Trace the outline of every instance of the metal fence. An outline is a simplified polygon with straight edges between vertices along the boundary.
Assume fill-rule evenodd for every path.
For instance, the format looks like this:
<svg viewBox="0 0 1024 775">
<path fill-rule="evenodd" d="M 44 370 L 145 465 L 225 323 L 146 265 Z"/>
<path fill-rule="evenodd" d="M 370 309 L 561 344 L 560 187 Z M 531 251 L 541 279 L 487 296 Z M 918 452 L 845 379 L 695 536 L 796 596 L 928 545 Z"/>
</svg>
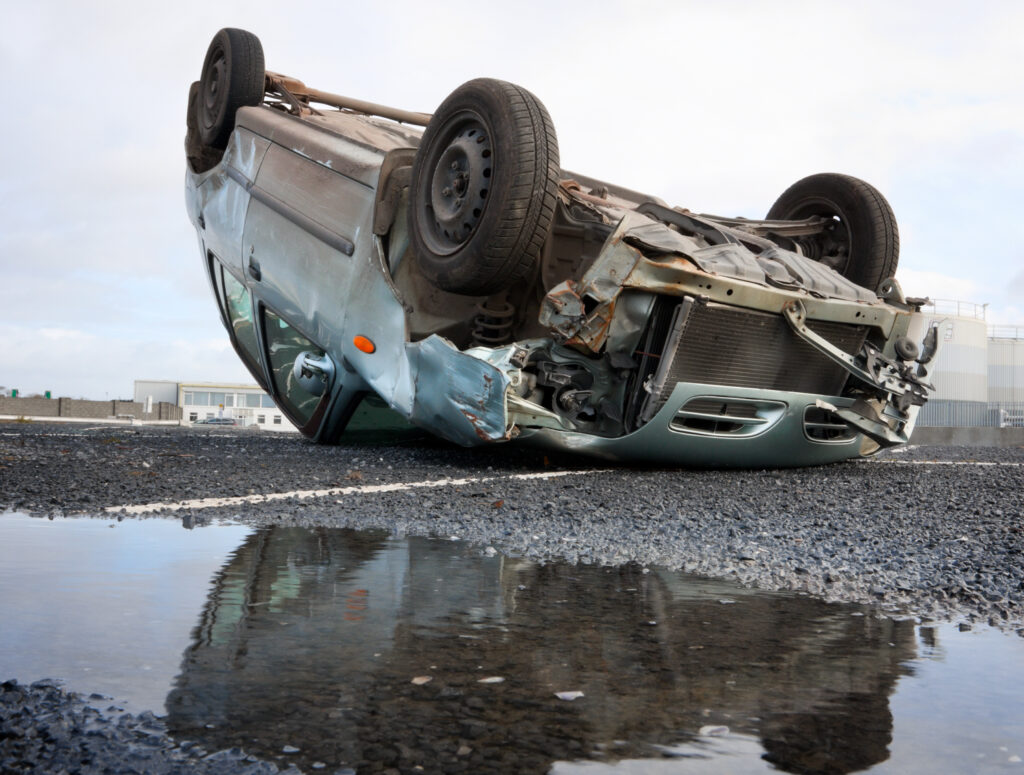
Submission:
<svg viewBox="0 0 1024 775">
<path fill-rule="evenodd" d="M 981 402 L 946 400 L 931 400 L 921 409 L 916 425 L 923 427 L 1024 427 L 1024 402 Z"/>
<path fill-rule="evenodd" d="M 1004 339 L 1019 340 L 1024 339 L 1024 326 L 1002 325 L 989 325 L 988 335 L 990 339 Z"/>
<path fill-rule="evenodd" d="M 942 299 L 935 299 L 922 306 L 922 312 L 927 315 L 940 316 L 947 315 L 985 320 L 988 304 L 981 304 L 956 300 Z"/>
</svg>

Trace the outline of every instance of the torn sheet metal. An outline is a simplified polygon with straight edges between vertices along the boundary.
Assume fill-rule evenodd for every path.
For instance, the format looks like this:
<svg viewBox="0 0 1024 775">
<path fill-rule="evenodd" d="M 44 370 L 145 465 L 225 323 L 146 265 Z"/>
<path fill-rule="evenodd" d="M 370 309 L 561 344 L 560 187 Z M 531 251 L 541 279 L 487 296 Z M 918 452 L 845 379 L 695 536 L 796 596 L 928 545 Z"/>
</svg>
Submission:
<svg viewBox="0 0 1024 775">
<path fill-rule="evenodd" d="M 700 275 L 744 281 L 765 288 L 775 288 L 813 297 L 874 304 L 880 301 L 875 294 L 849 281 L 830 268 L 792 252 L 773 247 L 757 255 L 739 243 L 708 245 L 636 212 L 626 211 L 595 260 L 578 283 L 568 279 L 551 289 L 541 305 L 540 323 L 555 332 L 565 344 L 582 346 L 596 353 L 604 348 L 617 297 L 625 287 L 680 296 L 687 294 L 701 296 L 707 286 L 700 284 Z"/>
<path fill-rule="evenodd" d="M 435 334 L 420 342 L 407 344 L 406 348 L 415 379 L 415 392 L 410 420 L 455 443 L 467 446 L 481 443 L 508 440 L 511 428 L 508 420 L 505 397 L 512 379 L 497 366 L 458 350 L 448 341 Z"/>
</svg>

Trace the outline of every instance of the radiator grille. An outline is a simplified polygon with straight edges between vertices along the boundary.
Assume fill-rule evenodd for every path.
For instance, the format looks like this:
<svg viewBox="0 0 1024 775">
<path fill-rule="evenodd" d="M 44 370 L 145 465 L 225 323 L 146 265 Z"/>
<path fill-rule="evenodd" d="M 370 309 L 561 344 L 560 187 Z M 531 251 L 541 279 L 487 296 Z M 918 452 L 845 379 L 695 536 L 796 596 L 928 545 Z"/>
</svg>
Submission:
<svg viewBox="0 0 1024 775">
<path fill-rule="evenodd" d="M 788 405 L 781 401 L 714 397 L 695 397 L 686 402 L 676 413 L 668 426 L 674 430 L 687 433 L 732 437 L 749 437 L 765 432 L 781 419 Z"/>
<path fill-rule="evenodd" d="M 669 335 L 654 383 L 655 391 L 646 414 L 648 418 L 663 404 L 677 382 L 687 382 L 835 395 L 840 393 L 848 377 L 847 372 L 797 336 L 781 316 L 738 309 L 724 305 L 689 303 L 688 299 L 681 306 L 673 332 Z M 866 335 L 866 327 L 810 320 L 808 327 L 850 355 L 859 352 Z"/>
</svg>

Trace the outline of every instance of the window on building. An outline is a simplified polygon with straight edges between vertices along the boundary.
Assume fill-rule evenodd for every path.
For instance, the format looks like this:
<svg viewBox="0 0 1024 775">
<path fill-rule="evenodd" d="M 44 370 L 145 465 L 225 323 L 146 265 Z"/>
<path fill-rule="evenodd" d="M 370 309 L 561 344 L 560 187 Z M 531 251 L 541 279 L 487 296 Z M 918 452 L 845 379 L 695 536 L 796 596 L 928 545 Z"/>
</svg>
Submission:
<svg viewBox="0 0 1024 775">
<path fill-rule="evenodd" d="M 261 394 L 255 393 L 249 393 L 244 395 L 245 405 L 248 408 L 259 408 L 261 405 Z"/>
<path fill-rule="evenodd" d="M 214 413 L 210 412 L 207 412 L 205 416 L 207 420 L 208 419 L 212 419 L 214 417 Z"/>
<path fill-rule="evenodd" d="M 183 394 L 183 405 L 194 405 L 194 395 L 192 391 L 185 391 Z"/>
<path fill-rule="evenodd" d="M 273 424 L 277 425 L 281 425 L 282 423 L 282 416 L 280 415 L 275 415 L 273 418 Z"/>
<path fill-rule="evenodd" d="M 198 413 L 196 412 L 190 412 L 189 415 L 189 421 L 192 422 L 196 422 L 198 419 Z"/>
<path fill-rule="evenodd" d="M 262 414 L 258 415 L 257 416 L 257 423 L 260 424 L 266 424 L 266 415 Z"/>
<path fill-rule="evenodd" d="M 261 406 L 264 408 L 275 408 L 275 404 L 270 396 L 264 393 L 261 397 Z"/>
</svg>

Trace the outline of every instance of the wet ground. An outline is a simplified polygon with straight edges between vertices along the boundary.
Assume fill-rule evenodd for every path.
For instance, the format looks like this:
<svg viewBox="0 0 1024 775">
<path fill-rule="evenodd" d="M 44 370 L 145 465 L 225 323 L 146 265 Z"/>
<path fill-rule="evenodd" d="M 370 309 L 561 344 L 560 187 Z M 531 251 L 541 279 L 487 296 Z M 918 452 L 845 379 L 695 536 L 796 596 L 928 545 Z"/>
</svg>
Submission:
<svg viewBox="0 0 1024 775">
<path fill-rule="evenodd" d="M 189 513 L 144 519 L 30 516 L 15 512 L 0 513 L 0 679 L 60 678 L 68 690 L 107 695 L 90 703 L 158 714 L 159 725 L 171 743 L 210 752 L 240 750 L 265 762 L 310 772 L 766 772 L 1024 772 L 1024 639 L 1010 631 L 885 614 L 877 607 L 828 602 L 804 593 L 759 591 L 729 580 L 704 578 L 654 564 L 601 565 L 509 556 L 480 543 L 396 532 L 308 525 L 260 524 L 238 506 L 235 520 L 196 521 Z"/>
</svg>

